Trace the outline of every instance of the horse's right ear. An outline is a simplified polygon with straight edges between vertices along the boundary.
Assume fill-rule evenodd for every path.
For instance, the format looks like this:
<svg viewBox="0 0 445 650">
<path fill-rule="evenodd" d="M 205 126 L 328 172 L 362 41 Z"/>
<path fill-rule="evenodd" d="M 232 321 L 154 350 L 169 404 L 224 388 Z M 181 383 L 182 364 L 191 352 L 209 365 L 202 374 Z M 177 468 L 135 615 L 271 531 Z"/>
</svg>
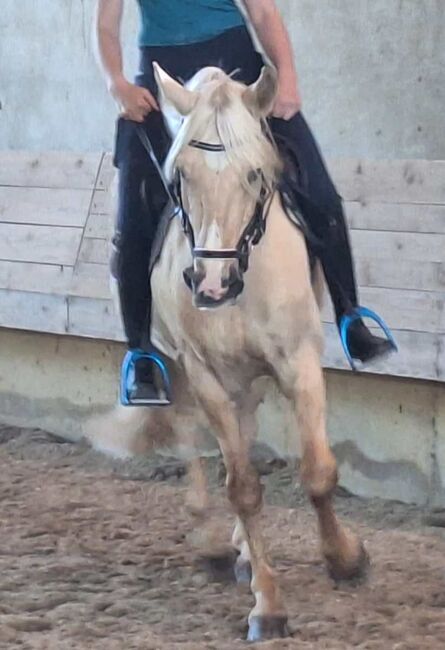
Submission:
<svg viewBox="0 0 445 650">
<path fill-rule="evenodd" d="M 182 116 L 186 116 L 193 110 L 198 98 L 198 94 L 187 89 L 171 77 L 168 73 L 164 71 L 158 63 L 154 62 L 153 65 L 155 78 L 160 92 L 161 109 L 163 104 L 167 107 L 172 107 Z"/>
<path fill-rule="evenodd" d="M 276 71 L 272 66 L 267 65 L 262 68 L 260 76 L 256 82 L 246 88 L 243 95 L 243 101 L 250 112 L 256 117 L 262 119 L 268 116 L 272 110 L 277 92 L 278 84 Z"/>
</svg>

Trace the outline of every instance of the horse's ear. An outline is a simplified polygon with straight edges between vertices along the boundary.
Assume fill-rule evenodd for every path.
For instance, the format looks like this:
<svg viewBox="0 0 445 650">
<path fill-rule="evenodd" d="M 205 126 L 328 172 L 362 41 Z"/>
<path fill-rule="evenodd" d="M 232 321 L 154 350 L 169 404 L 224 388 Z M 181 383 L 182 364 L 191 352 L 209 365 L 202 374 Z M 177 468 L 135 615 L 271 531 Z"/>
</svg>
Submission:
<svg viewBox="0 0 445 650">
<path fill-rule="evenodd" d="M 260 76 L 256 82 L 249 86 L 244 92 L 243 99 L 246 106 L 250 112 L 258 118 L 264 118 L 268 116 L 272 110 L 276 96 L 278 85 L 276 69 L 268 65 L 263 67 Z"/>
<path fill-rule="evenodd" d="M 191 112 L 195 105 L 198 98 L 198 94 L 187 89 L 171 77 L 168 73 L 164 71 L 158 63 L 154 62 L 153 65 L 155 77 L 160 93 L 161 109 L 163 104 L 169 105 L 175 109 L 180 115 L 185 116 Z"/>
</svg>

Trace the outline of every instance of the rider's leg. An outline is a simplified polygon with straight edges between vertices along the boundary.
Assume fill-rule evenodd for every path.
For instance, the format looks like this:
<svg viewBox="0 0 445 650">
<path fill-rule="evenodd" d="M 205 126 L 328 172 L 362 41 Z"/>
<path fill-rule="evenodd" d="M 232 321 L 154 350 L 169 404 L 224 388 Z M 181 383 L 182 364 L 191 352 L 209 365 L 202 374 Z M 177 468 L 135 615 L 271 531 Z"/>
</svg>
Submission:
<svg viewBox="0 0 445 650">
<path fill-rule="evenodd" d="M 119 194 L 116 231 L 113 241 L 115 249 L 113 259 L 113 272 L 117 280 L 123 323 L 129 349 L 131 354 L 138 350 L 151 351 L 150 332 L 151 292 L 148 273 L 151 250 L 160 215 L 166 202 L 165 194 L 160 179 L 140 141 L 135 123 L 121 119 L 118 124 L 115 163 L 119 171 Z M 158 391 L 154 384 L 153 361 L 147 357 L 136 355 L 134 365 L 128 389 L 130 400 L 158 400 Z M 168 145 L 168 140 L 160 114 L 148 115 L 145 126 L 157 154 L 162 159 L 164 151 Z"/>
<path fill-rule="evenodd" d="M 318 253 L 322 264 L 335 311 L 338 326 L 345 315 L 353 314 L 358 305 L 358 297 L 349 237 L 341 200 L 330 177 L 314 138 L 303 116 L 299 113 L 289 121 L 273 118 L 270 123 L 272 132 L 291 167 L 293 195 L 308 225 L 322 244 Z M 352 357 L 365 362 L 386 354 L 394 348 L 393 343 L 386 339 L 373 335 L 360 318 L 350 325 L 348 335 L 348 346 Z"/>
<path fill-rule="evenodd" d="M 161 181 L 137 135 L 135 124 L 120 119 L 116 147 L 115 163 L 119 170 L 119 197 L 118 220 L 115 242 L 116 251 L 115 266 L 118 281 L 122 316 L 130 350 L 135 351 L 149 343 L 151 294 L 148 278 L 148 263 L 158 220 L 166 198 Z M 257 78 L 261 65 L 261 56 L 254 50 L 247 30 L 240 28 L 205 42 L 185 46 L 141 48 L 140 73 L 136 82 L 156 95 L 157 89 L 154 79 L 152 62 L 156 61 L 176 78 L 189 79 L 201 68 L 207 65 L 220 65 L 230 73 L 241 65 L 238 74 L 242 80 L 251 83 Z M 170 140 L 160 113 L 154 112 L 148 116 L 145 126 L 158 160 L 162 162 L 168 150 Z M 154 394 L 152 378 L 153 363 L 146 359 L 137 357 L 135 386 L 132 392 L 144 400 Z"/>
</svg>

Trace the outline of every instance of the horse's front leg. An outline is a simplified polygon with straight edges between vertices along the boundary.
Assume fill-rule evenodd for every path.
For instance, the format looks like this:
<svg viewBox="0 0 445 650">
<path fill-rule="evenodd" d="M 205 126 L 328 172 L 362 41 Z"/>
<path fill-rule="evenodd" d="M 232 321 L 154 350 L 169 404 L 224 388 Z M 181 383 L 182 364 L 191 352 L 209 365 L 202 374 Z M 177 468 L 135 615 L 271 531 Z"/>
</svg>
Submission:
<svg viewBox="0 0 445 650">
<path fill-rule="evenodd" d="M 257 602 L 249 616 L 249 640 L 256 641 L 287 635 L 287 617 L 277 579 L 267 560 L 260 522 L 260 514 L 263 502 L 262 486 L 258 474 L 250 462 L 249 453 L 250 441 L 242 436 L 237 412 L 224 389 L 214 376 L 199 362 L 189 358 L 186 362 L 188 375 L 192 379 L 198 380 L 194 386 L 196 395 L 216 433 L 223 456 L 227 474 L 226 483 L 228 498 L 238 519 L 240 537 L 247 542 L 252 571 L 251 588 Z"/>
<path fill-rule="evenodd" d="M 326 431 L 325 413 L 326 409 L 325 388 L 319 353 L 315 344 L 309 340 L 302 343 L 283 375 L 284 383 L 283 388 L 294 400 L 301 439 L 302 456 L 300 470 L 301 481 L 305 488 L 317 513 L 323 553 L 330 575 L 335 581 L 356 579 L 364 576 L 368 566 L 368 557 L 363 545 L 357 536 L 343 527 L 338 520 L 333 507 L 333 495 L 338 479 L 336 461 L 330 449 Z"/>
<path fill-rule="evenodd" d="M 204 458 L 197 457 L 190 460 L 189 467 L 189 488 L 186 500 L 186 505 L 193 529 L 187 537 L 189 542 L 196 552 L 198 564 L 208 572 L 215 581 L 222 582 L 231 582 L 235 579 L 234 568 L 237 557 L 237 552 L 231 543 L 221 535 L 221 516 L 213 513 L 209 501 L 208 484 L 206 472 L 206 462 Z"/>
</svg>

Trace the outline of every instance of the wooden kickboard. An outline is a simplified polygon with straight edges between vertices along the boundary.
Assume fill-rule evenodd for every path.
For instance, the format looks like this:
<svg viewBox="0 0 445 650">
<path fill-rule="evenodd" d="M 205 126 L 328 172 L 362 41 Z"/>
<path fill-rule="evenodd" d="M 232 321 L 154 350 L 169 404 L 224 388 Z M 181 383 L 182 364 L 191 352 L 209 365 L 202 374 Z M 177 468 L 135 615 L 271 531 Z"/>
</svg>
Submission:
<svg viewBox="0 0 445 650">
<path fill-rule="evenodd" d="M 118 340 L 123 341 L 124 337 L 120 317 L 117 312 L 112 300 L 104 300 L 75 297 L 68 298 L 68 333 L 73 335 L 94 338 L 102 338 L 108 340 Z"/>
<path fill-rule="evenodd" d="M 113 340 L 124 340 L 122 325 L 111 297 L 108 264 L 114 219 L 112 215 L 115 172 L 111 154 L 94 153 L 84 155 L 62 152 L 1 152 L 0 157 L 0 326 Z M 356 265 L 362 303 L 378 311 L 393 329 L 400 346 L 400 353 L 370 368 L 368 372 L 441 381 L 445 381 L 445 161 L 387 161 L 331 160 L 329 165 L 340 194 L 344 197 Z M 333 320 L 332 309 L 326 297 L 324 313 L 326 339 L 325 366 L 345 370 L 347 366 Z"/>
<path fill-rule="evenodd" d="M 406 203 L 436 205 L 445 205 L 445 161 L 411 160 L 381 160 L 377 161 L 357 159 L 331 159 L 328 165 L 340 194 L 345 200 L 363 203 L 377 202 L 394 203 Z"/>
<path fill-rule="evenodd" d="M 73 228 L 54 226 L 47 226 L 0 223 L 0 260 L 3 260 L 74 266 L 77 258 L 83 232 L 82 228 Z"/>
<path fill-rule="evenodd" d="M 66 152 L 38 152 L 16 151 L 1 151 L 0 156 L 0 186 L 6 186 L 44 188 L 94 189 L 103 157 L 103 153 L 91 153 L 81 154 Z"/>
<path fill-rule="evenodd" d="M 0 223 L 14 223 L 50 226 L 67 226 L 83 228 L 88 217 L 93 194 L 92 190 L 76 189 L 17 187 L 0 187 Z"/>
<path fill-rule="evenodd" d="M 384 360 L 368 366 L 365 371 L 371 373 L 437 381 L 445 381 L 445 351 L 442 346 L 440 335 L 421 332 L 412 332 L 393 330 L 398 347 L 398 354 L 392 354 Z M 349 366 L 342 349 L 336 326 L 332 324 L 325 324 L 325 352 L 323 358 L 325 368 L 349 370 Z M 373 329 L 374 333 L 378 335 L 378 331 Z"/>
<path fill-rule="evenodd" d="M 67 300 L 65 296 L 40 293 L 23 292 L 0 290 L 0 327 L 61 334 L 66 334 L 68 327 L 68 319 Z"/>
</svg>

